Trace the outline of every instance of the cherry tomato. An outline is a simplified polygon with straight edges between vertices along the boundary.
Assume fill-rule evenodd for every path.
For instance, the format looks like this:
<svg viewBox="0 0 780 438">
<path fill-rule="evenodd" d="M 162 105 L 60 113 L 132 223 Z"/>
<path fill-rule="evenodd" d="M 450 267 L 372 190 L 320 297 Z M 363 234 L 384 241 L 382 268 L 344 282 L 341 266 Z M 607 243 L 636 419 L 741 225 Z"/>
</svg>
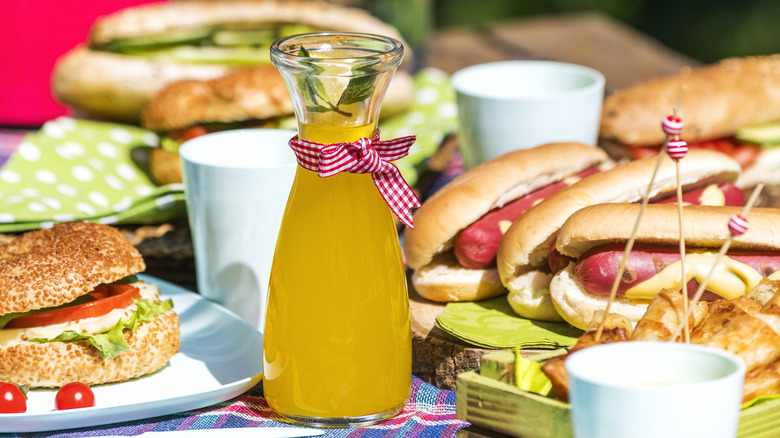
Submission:
<svg viewBox="0 0 780 438">
<path fill-rule="evenodd" d="M 747 167 L 753 163 L 760 152 L 760 148 L 755 145 L 741 142 L 732 138 L 725 139 L 706 141 L 688 144 L 690 148 L 697 148 L 712 149 L 726 154 L 739 163 L 743 169 Z"/>
<path fill-rule="evenodd" d="M 0 385 L 0 413 L 21 413 L 26 412 L 26 399 L 24 394 L 19 387 L 11 383 L 1 382 Z"/>
<path fill-rule="evenodd" d="M 761 152 L 760 148 L 754 145 L 742 143 L 737 145 L 734 151 L 731 156 L 735 160 L 741 165 L 743 169 L 746 168 L 754 163 Z"/>
<path fill-rule="evenodd" d="M 173 139 L 183 142 L 199 136 L 207 134 L 209 131 L 205 127 L 201 126 L 194 126 L 187 128 L 173 132 L 170 134 Z"/>
<path fill-rule="evenodd" d="M 631 159 L 636 160 L 642 159 L 648 157 L 657 155 L 659 153 L 660 147 L 631 147 L 628 151 L 630 155 Z"/>
<path fill-rule="evenodd" d="M 140 298 L 140 290 L 134 286 L 125 284 L 121 285 L 100 286 L 90 293 L 96 300 L 83 304 L 40 312 L 18 317 L 8 322 L 5 328 L 24 328 L 44 326 L 105 315 L 113 309 L 126 307 L 133 303 L 134 298 Z"/>
<path fill-rule="evenodd" d="M 63 410 L 81 408 L 94 406 L 94 392 L 86 385 L 79 382 L 70 382 L 60 388 L 55 397 L 55 406 L 57 410 Z"/>
</svg>

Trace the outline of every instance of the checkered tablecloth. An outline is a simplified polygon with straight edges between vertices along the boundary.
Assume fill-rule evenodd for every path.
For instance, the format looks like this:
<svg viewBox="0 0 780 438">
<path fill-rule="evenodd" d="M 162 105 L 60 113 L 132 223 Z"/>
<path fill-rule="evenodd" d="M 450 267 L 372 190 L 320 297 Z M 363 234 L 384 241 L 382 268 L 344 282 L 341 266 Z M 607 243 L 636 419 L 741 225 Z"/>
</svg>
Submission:
<svg viewBox="0 0 780 438">
<path fill-rule="evenodd" d="M 8 160 L 24 137 L 29 131 L 22 130 L 0 129 L 0 167 Z"/>
<path fill-rule="evenodd" d="M 280 422 L 280 417 L 269 408 L 263 396 L 261 383 L 239 397 L 205 408 L 176 414 L 124 423 L 112 424 L 87 428 L 22 434 L 0 434 L 0 437 L 20 436 L 25 437 L 58 437 L 62 438 L 91 437 L 110 435 L 134 436 L 151 431 L 163 431 L 189 429 L 215 429 L 215 437 L 220 436 L 217 429 L 232 428 L 284 427 L 290 425 Z M 454 437 L 459 429 L 468 426 L 468 423 L 455 419 L 455 392 L 446 390 L 441 390 L 413 376 L 411 396 L 403 411 L 394 418 L 372 426 L 360 428 L 326 429 L 323 437 L 330 438 L 364 437 L 368 438 L 391 437 L 431 438 Z"/>
</svg>

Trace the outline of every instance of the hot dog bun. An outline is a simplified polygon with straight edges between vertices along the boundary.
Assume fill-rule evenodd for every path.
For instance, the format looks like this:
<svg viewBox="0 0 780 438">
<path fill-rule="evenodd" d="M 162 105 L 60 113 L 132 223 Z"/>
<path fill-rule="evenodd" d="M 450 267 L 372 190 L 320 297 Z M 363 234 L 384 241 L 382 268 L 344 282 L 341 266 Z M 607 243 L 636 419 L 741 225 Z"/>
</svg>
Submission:
<svg viewBox="0 0 780 438">
<path fill-rule="evenodd" d="M 59 223 L 50 228 L 27 233 L 0 248 L 0 315 L 54 307 L 66 304 L 91 292 L 98 286 L 122 280 L 145 269 L 145 264 L 139 252 L 115 229 L 109 226 L 90 222 Z M 179 320 L 174 310 L 168 310 L 138 325 L 136 331 L 124 330 L 124 337 L 129 349 L 111 358 L 105 357 L 86 340 L 67 342 L 63 341 L 33 342 L 26 337 L 30 330 L 55 330 L 49 338 L 54 338 L 64 330 L 79 330 L 74 326 L 48 329 L 59 324 L 21 329 L 15 328 L 0 328 L 0 381 L 35 387 L 57 387 L 72 381 L 79 381 L 88 385 L 127 380 L 150 373 L 164 366 L 179 349 Z M 132 284 L 145 289 L 143 298 L 159 300 L 159 292 L 155 286 L 141 282 Z M 85 318 L 98 319 L 106 315 L 98 315 Z M 118 318 L 107 322 L 112 327 Z M 82 324 L 81 320 L 72 323 Z"/>
<path fill-rule="evenodd" d="M 556 247 L 562 254 L 577 259 L 590 249 L 612 243 L 624 244 L 630 236 L 641 206 L 637 204 L 600 204 L 581 209 L 570 216 L 561 228 L 556 240 Z M 566 269 L 556 274 L 550 284 L 550 291 L 556 311 L 568 322 L 576 327 L 586 327 L 596 311 L 605 309 L 609 296 L 591 294 L 586 291 L 574 271 L 575 262 L 571 262 Z M 731 215 L 741 213 L 742 208 L 734 207 L 696 206 L 684 206 L 683 234 L 688 252 L 699 250 L 717 252 L 730 234 L 727 225 Z M 635 245 L 648 244 L 665 246 L 675 249 L 679 246 L 678 214 L 677 205 L 655 205 L 649 204 L 644 212 L 635 239 Z M 729 251 L 740 250 L 775 253 L 780 252 L 780 236 L 773 231 L 780 220 L 780 209 L 768 208 L 752 208 L 749 215 L 750 228 L 747 232 L 734 238 Z M 636 323 L 644 314 L 647 304 L 637 304 L 622 296 L 617 296 L 612 305 L 611 312 L 623 315 Z"/>
<path fill-rule="evenodd" d="M 460 231 L 490 211 L 533 191 L 605 161 L 607 156 L 600 148 L 574 143 L 553 143 L 531 149 L 514 151 L 479 165 L 462 174 L 432 195 L 414 214 L 415 228 L 405 230 L 403 238 L 404 255 L 408 266 L 413 270 L 412 283 L 419 294 L 428 299 L 442 302 L 486 299 L 505 292 L 494 268 L 484 269 L 471 269 L 460 266 L 451 253 L 455 238 Z"/>
<path fill-rule="evenodd" d="M 525 318 L 562 321 L 562 317 L 555 310 L 549 294 L 549 286 L 552 276 L 548 264 L 548 257 L 560 227 L 575 212 L 590 205 L 613 202 L 639 202 L 644 195 L 657 163 L 657 156 L 623 164 L 601 173 L 593 175 L 549 197 L 515 221 L 505 234 L 499 247 L 497 262 L 498 271 L 502 282 L 509 291 L 509 301 L 514 311 Z M 735 181 L 741 173 L 739 164 L 724 154 L 708 150 L 691 150 L 681 164 L 681 186 L 692 187 L 725 181 Z M 676 166 L 674 161 L 664 155 L 650 194 L 651 199 L 673 190 L 676 185 Z"/>
<path fill-rule="evenodd" d="M 52 89 L 58 100 L 91 117 L 137 124 L 146 101 L 169 84 L 184 79 L 206 80 L 216 78 L 238 68 L 270 63 L 268 48 L 282 25 L 290 28 L 283 32 L 332 31 L 374 33 L 404 41 L 396 29 L 362 10 L 322 1 L 242 0 L 238 1 L 169 1 L 131 7 L 97 19 L 85 44 L 64 55 L 55 66 L 52 78 Z M 218 42 L 213 42 L 215 32 L 255 32 L 253 37 L 267 31 L 272 39 L 267 42 L 248 41 L 229 35 Z M 407 47 L 405 51 L 405 62 L 414 56 Z"/>
</svg>

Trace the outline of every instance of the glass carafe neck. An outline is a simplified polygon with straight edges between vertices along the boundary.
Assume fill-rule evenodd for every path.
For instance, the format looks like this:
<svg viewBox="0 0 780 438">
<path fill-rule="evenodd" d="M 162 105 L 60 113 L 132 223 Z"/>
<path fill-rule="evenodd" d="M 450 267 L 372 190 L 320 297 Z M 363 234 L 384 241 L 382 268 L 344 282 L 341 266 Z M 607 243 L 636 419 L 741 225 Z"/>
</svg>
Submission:
<svg viewBox="0 0 780 438">
<path fill-rule="evenodd" d="M 271 48 L 271 59 L 282 75 L 292 100 L 298 124 L 299 136 L 304 139 L 325 144 L 343 141 L 354 141 L 362 137 L 372 137 L 375 132 L 379 111 L 385 92 L 395 70 L 403 58 L 403 47 L 399 41 L 389 38 L 375 35 L 351 33 L 317 33 L 290 36 L 276 41 Z"/>
</svg>

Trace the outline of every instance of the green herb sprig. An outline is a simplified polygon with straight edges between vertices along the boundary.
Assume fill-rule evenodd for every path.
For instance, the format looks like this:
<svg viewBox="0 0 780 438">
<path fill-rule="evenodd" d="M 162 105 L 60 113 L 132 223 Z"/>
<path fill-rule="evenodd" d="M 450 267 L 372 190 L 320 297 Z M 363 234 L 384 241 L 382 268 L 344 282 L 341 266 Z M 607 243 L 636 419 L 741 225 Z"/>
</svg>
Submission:
<svg viewBox="0 0 780 438">
<path fill-rule="evenodd" d="M 316 112 L 320 112 L 333 111 L 346 117 L 351 117 L 352 113 L 342 110 L 339 106 L 353 104 L 364 100 L 372 95 L 375 87 L 374 78 L 372 75 L 364 75 L 351 78 L 336 105 L 331 102 L 323 85 L 316 75 L 324 71 L 322 67 L 316 65 L 310 62 L 304 62 L 311 70 L 309 74 L 302 75 L 297 78 L 299 88 L 303 91 L 304 104 L 309 111 Z M 297 56 L 309 58 L 310 54 L 307 49 L 301 46 Z"/>
</svg>

